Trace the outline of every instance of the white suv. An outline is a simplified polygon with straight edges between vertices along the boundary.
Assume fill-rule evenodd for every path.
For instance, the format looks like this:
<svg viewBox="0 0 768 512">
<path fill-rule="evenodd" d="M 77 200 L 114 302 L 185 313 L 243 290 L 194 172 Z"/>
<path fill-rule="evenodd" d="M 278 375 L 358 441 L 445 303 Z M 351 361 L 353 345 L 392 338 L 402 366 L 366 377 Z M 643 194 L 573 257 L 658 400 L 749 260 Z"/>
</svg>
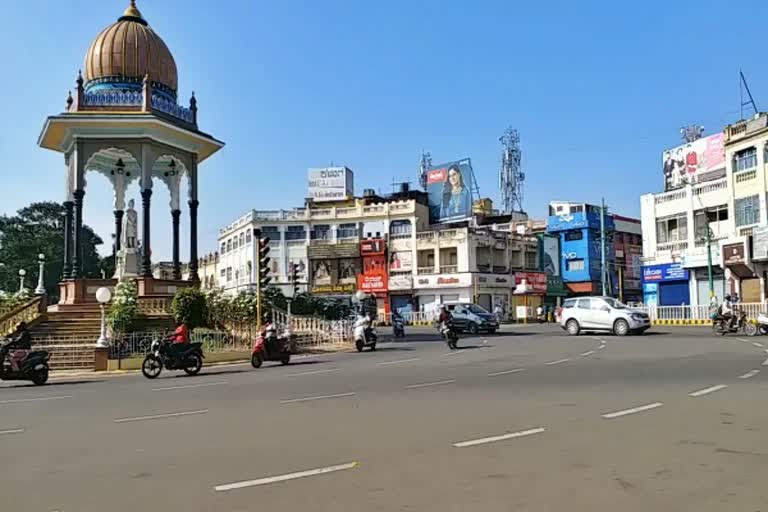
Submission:
<svg viewBox="0 0 768 512">
<path fill-rule="evenodd" d="M 571 335 L 577 335 L 582 331 L 609 331 L 619 336 L 624 336 L 631 333 L 642 333 L 651 327 L 650 320 L 648 314 L 642 311 L 629 308 L 614 298 L 608 297 L 581 297 L 568 299 L 564 301 L 559 324 Z"/>
</svg>

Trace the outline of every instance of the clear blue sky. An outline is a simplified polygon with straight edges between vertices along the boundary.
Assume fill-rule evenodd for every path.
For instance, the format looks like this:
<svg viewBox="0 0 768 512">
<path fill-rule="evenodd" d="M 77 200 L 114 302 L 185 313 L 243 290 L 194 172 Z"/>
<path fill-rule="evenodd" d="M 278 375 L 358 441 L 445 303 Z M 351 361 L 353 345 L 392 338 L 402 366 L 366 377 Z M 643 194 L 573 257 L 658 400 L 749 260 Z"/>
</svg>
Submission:
<svg viewBox="0 0 768 512">
<path fill-rule="evenodd" d="M 330 1 L 140 0 L 137 5 L 174 54 L 179 71 L 180 97 L 186 100 L 194 89 L 199 99 L 201 128 L 227 143 L 226 148 L 201 166 L 201 251 L 214 250 L 217 229 L 251 208 L 277 208 L 301 204 L 306 191 L 306 168 L 335 163 L 352 167 L 358 192 L 365 186 L 388 192 L 392 179 L 416 181 L 421 149 L 430 150 L 436 162 L 471 156 L 482 193 L 497 199 L 497 174 L 500 163 L 499 137 L 508 124 L 520 129 L 522 139 L 526 208 L 533 216 L 543 216 L 549 199 L 599 201 L 602 194 L 617 213 L 639 215 L 639 194 L 662 189 L 661 150 L 679 143 L 679 127 L 694 122 L 705 125 L 708 134 L 739 117 L 738 69 L 744 69 L 759 107 L 768 108 L 768 70 L 764 62 L 768 45 L 760 23 L 768 18 L 768 2 L 744 1 L 736 8 L 724 2 L 562 2 Z M 3 4 L 2 59 L 3 95 L 0 104 L 0 212 L 10 213 L 34 200 L 62 200 L 64 177 L 62 156 L 35 146 L 45 116 L 61 112 L 91 40 L 122 13 L 129 0 L 12 1 Z M 105 179 L 92 174 L 86 197 L 85 219 L 108 241 L 111 225 L 111 193 Z M 156 258 L 170 258 L 170 218 L 167 193 L 160 184 L 153 199 L 153 245 Z"/>
</svg>

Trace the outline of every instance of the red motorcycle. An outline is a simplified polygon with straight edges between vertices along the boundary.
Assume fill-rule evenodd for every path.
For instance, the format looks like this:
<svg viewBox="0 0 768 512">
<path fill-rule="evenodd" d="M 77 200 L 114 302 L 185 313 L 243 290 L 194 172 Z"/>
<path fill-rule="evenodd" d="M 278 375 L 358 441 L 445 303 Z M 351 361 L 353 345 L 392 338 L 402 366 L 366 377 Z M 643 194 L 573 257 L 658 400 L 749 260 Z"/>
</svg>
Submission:
<svg viewBox="0 0 768 512">
<path fill-rule="evenodd" d="M 264 361 L 278 361 L 285 365 L 289 364 L 292 351 L 290 334 L 282 338 L 278 337 L 276 329 L 274 325 L 270 323 L 260 332 L 254 343 L 252 352 L 251 363 L 254 368 L 260 368 Z"/>
</svg>

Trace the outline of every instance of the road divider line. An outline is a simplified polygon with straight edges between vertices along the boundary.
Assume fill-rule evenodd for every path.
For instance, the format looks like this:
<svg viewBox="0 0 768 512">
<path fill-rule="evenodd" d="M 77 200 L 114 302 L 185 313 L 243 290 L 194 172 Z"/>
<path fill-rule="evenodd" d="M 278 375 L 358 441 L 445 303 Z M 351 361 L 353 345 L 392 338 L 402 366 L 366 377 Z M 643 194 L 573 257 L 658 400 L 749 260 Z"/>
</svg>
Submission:
<svg viewBox="0 0 768 512">
<path fill-rule="evenodd" d="M 465 352 L 465 350 L 455 350 L 450 352 L 442 354 L 442 356 L 454 356 Z"/>
<path fill-rule="evenodd" d="M 6 400 L 0 401 L 0 405 L 22 403 L 38 401 L 48 401 L 66 399 L 73 398 L 73 396 L 54 396 L 52 397 L 40 397 L 34 398 L 18 399 Z"/>
<path fill-rule="evenodd" d="M 227 384 L 227 382 L 221 381 L 222 382 L 203 383 L 199 384 L 176 386 L 156 388 L 153 388 L 152 391 L 165 391 L 174 390 L 195 388 L 206 387 L 221 385 Z"/>
<path fill-rule="evenodd" d="M 304 372 L 292 373 L 287 374 L 287 376 L 297 376 L 310 375 L 326 373 L 337 372 L 342 370 L 339 368 L 334 368 L 332 369 L 327 369 L 311 371 Z"/>
<path fill-rule="evenodd" d="M 355 392 L 350 392 L 348 393 L 343 393 L 337 394 L 316 396 L 285 400 L 284 400 L 279 403 L 284 404 L 288 404 L 304 402 L 312 401 L 316 400 L 338 398 L 355 396 Z"/>
<path fill-rule="evenodd" d="M 435 386 L 449 384 L 454 383 L 457 381 L 454 379 L 450 380 L 446 380 L 426 383 L 425 383 L 406 386 L 406 389 L 413 389 L 418 388 Z"/>
<path fill-rule="evenodd" d="M 0 435 L 11 434 L 22 433 L 26 430 L 22 429 L 11 429 L 9 430 L 0 430 Z"/>
<path fill-rule="evenodd" d="M 762 348 L 765 346 L 761 343 L 757 342 L 752 342 L 753 346 L 760 348 Z"/>
<path fill-rule="evenodd" d="M 563 359 L 555 361 L 547 362 L 546 365 L 555 365 L 564 363 L 570 361 L 570 359 L 568 358 L 564 358 L 566 359 Z"/>
<path fill-rule="evenodd" d="M 358 466 L 359 462 L 351 462 L 351 463 L 329 466 L 321 468 L 281 475 L 252 480 L 219 485 L 214 488 L 216 492 L 223 492 L 238 489 L 269 484 L 274 483 L 320 475 L 352 469 Z"/>
<path fill-rule="evenodd" d="M 738 377 L 740 379 L 748 379 L 756 375 L 761 371 L 759 370 L 753 370 L 751 371 L 746 373 Z"/>
<path fill-rule="evenodd" d="M 420 359 L 421 358 L 411 358 L 407 359 L 397 360 L 377 363 L 380 365 L 388 365 L 404 363 L 416 361 Z"/>
<path fill-rule="evenodd" d="M 516 438 L 542 433 L 547 430 L 544 428 L 535 428 L 529 430 L 489 437 L 479 439 L 460 442 L 452 444 L 455 447 L 460 448 L 473 446 L 490 443 Z"/>
<path fill-rule="evenodd" d="M 585 357 L 591 355 L 595 353 L 595 350 L 592 350 L 581 353 L 580 355 Z"/>
<path fill-rule="evenodd" d="M 140 421 L 148 420 L 159 419 L 192 415 L 204 414 L 208 412 L 208 409 L 202 409 L 204 410 L 189 411 L 169 413 L 160 414 L 127 418 L 117 419 L 114 420 L 115 423 L 120 423 Z"/>
<path fill-rule="evenodd" d="M 697 397 L 705 395 L 727 388 L 729 386 L 722 384 L 718 385 L 707 388 L 690 393 L 689 396 L 693 397 Z"/>
<path fill-rule="evenodd" d="M 746 339 L 742 338 L 735 338 L 739 341 L 746 343 L 750 343 L 750 341 Z"/>
<path fill-rule="evenodd" d="M 504 375 L 522 372 L 523 371 L 525 371 L 525 368 L 518 368 L 516 369 L 508 370 L 490 373 L 487 375 L 490 377 Z"/>
<path fill-rule="evenodd" d="M 656 402 L 624 410 L 603 414 L 602 417 L 606 419 L 611 419 L 623 416 L 646 411 L 654 409 L 663 406 L 663 404 L 659 402 Z"/>
</svg>

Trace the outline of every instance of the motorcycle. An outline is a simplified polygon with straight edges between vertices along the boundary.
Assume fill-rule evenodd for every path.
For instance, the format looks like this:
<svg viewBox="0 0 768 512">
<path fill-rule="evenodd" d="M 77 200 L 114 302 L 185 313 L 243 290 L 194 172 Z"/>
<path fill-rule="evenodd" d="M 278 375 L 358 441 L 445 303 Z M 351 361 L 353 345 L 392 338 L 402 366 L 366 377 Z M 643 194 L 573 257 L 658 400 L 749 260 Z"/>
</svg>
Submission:
<svg viewBox="0 0 768 512">
<path fill-rule="evenodd" d="M 757 318 L 757 330 L 760 335 L 768 335 L 768 314 L 764 313 L 760 313 Z"/>
<path fill-rule="evenodd" d="M 261 331 L 254 343 L 252 352 L 251 365 L 255 368 L 260 368 L 264 361 L 278 361 L 285 365 L 289 364 L 291 356 L 291 342 L 290 333 L 286 333 L 282 339 L 278 337 L 274 325 L 270 324 Z"/>
<path fill-rule="evenodd" d="M 146 355 L 142 364 L 142 372 L 145 377 L 151 379 L 157 378 L 161 373 L 164 368 L 170 370 L 182 370 L 189 375 L 197 375 L 202 368 L 204 355 L 202 349 L 202 343 L 171 343 L 170 339 L 156 340 L 152 342 L 150 353 Z"/>
<path fill-rule="evenodd" d="M 5 342 L 0 348 L 0 380 L 27 380 L 31 381 L 36 385 L 42 385 L 47 382 L 49 374 L 49 366 L 48 362 L 50 358 L 49 352 L 42 350 L 30 351 L 20 363 L 18 371 L 12 370 L 9 354 L 10 352 Z"/>
<path fill-rule="evenodd" d="M 458 336 L 453 326 L 450 322 L 439 322 L 438 329 L 442 336 L 447 342 L 448 347 L 452 350 L 458 349 Z"/>
<path fill-rule="evenodd" d="M 740 309 L 735 309 L 733 315 L 735 317 L 735 321 L 724 317 L 718 313 L 714 315 L 712 328 L 715 334 L 722 336 L 728 333 L 742 333 L 748 336 L 753 336 L 758 332 L 758 327 L 749 320 L 745 312 Z"/>
<path fill-rule="evenodd" d="M 393 316 L 392 320 L 393 334 L 396 338 L 400 338 L 405 337 L 404 322 L 403 318 L 399 316 Z"/>
<path fill-rule="evenodd" d="M 358 315 L 357 319 L 354 326 L 353 336 L 355 341 L 355 345 L 358 352 L 362 352 L 365 347 L 370 347 L 371 351 L 376 351 L 377 336 L 377 332 L 369 316 L 365 315 Z"/>
</svg>

